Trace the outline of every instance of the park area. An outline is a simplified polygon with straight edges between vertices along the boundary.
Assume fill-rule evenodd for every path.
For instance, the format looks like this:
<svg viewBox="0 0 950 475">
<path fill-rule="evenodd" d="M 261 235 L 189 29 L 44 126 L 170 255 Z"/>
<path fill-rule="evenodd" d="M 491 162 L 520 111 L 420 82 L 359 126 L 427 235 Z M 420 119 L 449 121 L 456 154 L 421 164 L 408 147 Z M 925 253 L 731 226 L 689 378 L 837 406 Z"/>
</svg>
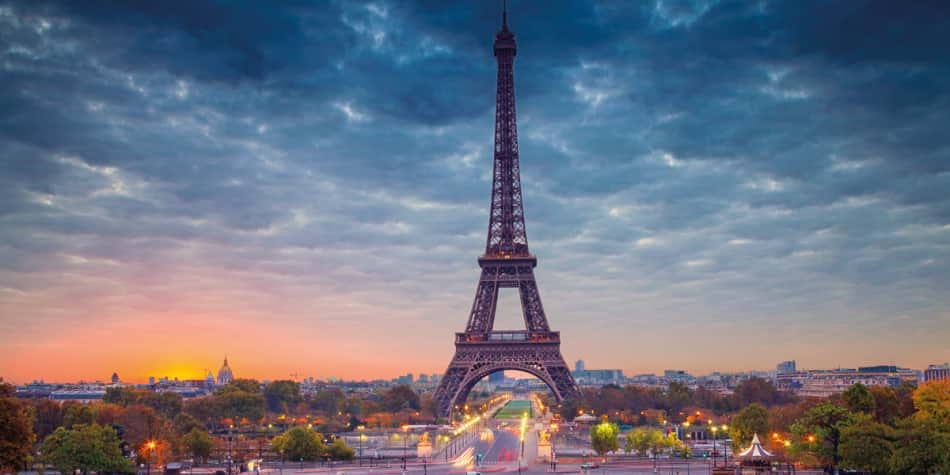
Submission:
<svg viewBox="0 0 950 475">
<path fill-rule="evenodd" d="M 494 417 L 500 419 L 505 419 L 520 418 L 527 412 L 530 418 L 532 415 L 532 411 L 531 402 L 527 400 L 512 400 L 496 413 Z"/>
</svg>

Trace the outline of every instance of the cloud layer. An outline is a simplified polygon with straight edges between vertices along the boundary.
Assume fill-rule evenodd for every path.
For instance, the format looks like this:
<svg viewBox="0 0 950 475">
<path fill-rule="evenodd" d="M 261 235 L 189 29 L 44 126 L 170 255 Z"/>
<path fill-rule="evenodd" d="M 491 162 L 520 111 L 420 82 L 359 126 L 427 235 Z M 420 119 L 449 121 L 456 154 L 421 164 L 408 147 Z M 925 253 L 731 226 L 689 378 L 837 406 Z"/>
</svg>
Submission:
<svg viewBox="0 0 950 475">
<path fill-rule="evenodd" d="M 116 368 L 133 380 L 164 371 L 199 372 L 227 352 L 238 369 L 258 377 L 284 377 L 286 373 L 387 378 L 403 371 L 441 372 L 452 353 L 451 333 L 463 329 L 478 273 L 475 258 L 484 245 L 489 197 L 495 66 L 490 47 L 500 16 L 493 2 L 292 2 L 280 8 L 248 3 L 102 1 L 87 2 L 0 2 L 0 375 L 16 380 L 106 377 Z M 681 0 L 595 3 L 511 1 L 510 24 L 518 36 L 516 87 L 529 242 L 540 260 L 538 279 L 551 324 L 563 334 L 565 357 L 638 373 L 677 367 L 699 372 L 770 367 L 779 359 L 794 358 L 804 367 L 892 363 L 919 367 L 950 358 L 950 137 L 950 12 L 944 2 L 752 2 Z M 518 325 L 516 298 L 505 296 L 502 323 Z"/>
</svg>

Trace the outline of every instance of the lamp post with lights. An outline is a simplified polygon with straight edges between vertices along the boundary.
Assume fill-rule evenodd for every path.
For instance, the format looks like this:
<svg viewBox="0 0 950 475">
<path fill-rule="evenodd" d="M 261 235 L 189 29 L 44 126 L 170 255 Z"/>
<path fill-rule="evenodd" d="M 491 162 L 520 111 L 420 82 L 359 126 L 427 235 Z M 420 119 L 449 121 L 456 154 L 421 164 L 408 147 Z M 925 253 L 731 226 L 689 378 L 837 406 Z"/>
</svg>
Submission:
<svg viewBox="0 0 950 475">
<path fill-rule="evenodd" d="M 409 426 L 405 424 L 402 428 L 404 433 L 404 443 L 403 466 L 403 470 L 407 470 L 407 459 L 408 437 L 408 432 Z"/>
<path fill-rule="evenodd" d="M 228 475 L 231 475 L 232 469 L 232 442 L 233 438 L 232 433 L 233 425 L 232 423 L 229 427 L 227 439 L 228 441 L 228 467 L 227 471 Z"/>
<path fill-rule="evenodd" d="M 723 453 L 724 465 L 725 467 L 728 463 L 728 447 L 725 443 L 725 438 L 724 439 L 724 445 L 723 443 L 724 448 Z M 719 428 L 723 431 L 724 435 L 724 438 L 726 435 L 726 431 L 728 430 L 728 426 L 724 424 Z"/>
<path fill-rule="evenodd" d="M 147 475 L 150 475 L 150 467 L 152 454 L 156 446 L 155 442 L 150 440 L 145 444 L 146 450 L 146 461 Z"/>
<path fill-rule="evenodd" d="M 717 433 L 719 428 L 714 426 L 710 428 L 714 436 L 713 457 L 713 466 L 716 467 L 718 466 L 717 460 L 718 462 L 717 442 Z"/>
<path fill-rule="evenodd" d="M 359 446 L 359 450 L 358 457 L 359 466 L 362 466 L 362 449 L 363 431 L 366 427 L 362 425 L 358 425 L 360 426 L 357 426 Z"/>
</svg>

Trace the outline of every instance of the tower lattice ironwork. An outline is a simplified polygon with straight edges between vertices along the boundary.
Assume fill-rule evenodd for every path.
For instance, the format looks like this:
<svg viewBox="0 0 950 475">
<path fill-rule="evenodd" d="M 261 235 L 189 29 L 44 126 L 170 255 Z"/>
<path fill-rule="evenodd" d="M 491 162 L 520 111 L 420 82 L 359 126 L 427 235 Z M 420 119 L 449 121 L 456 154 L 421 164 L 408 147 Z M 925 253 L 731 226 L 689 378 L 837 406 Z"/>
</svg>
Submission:
<svg viewBox="0 0 950 475">
<path fill-rule="evenodd" d="M 521 188 L 514 88 L 513 65 L 516 52 L 515 35 L 508 29 L 507 10 L 503 9 L 501 30 L 495 35 L 494 54 L 498 64 L 491 209 L 485 254 L 478 259 L 481 275 L 465 331 L 456 335 L 456 352 L 435 394 L 440 415 L 448 416 L 454 408 L 464 402 L 473 386 L 484 377 L 497 371 L 518 370 L 532 374 L 546 383 L 558 400 L 577 396 L 577 386 L 560 352 L 560 334 L 549 328 L 533 272 L 538 260 L 529 252 Z M 495 331 L 493 327 L 500 288 L 518 288 L 526 330 Z"/>
</svg>

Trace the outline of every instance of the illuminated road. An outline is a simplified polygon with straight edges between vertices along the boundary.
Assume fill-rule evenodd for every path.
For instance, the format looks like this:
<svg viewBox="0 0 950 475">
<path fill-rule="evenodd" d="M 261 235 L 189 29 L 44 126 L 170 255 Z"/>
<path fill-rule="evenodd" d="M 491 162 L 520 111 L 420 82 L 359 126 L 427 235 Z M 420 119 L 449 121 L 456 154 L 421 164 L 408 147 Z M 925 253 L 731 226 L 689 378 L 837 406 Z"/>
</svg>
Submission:
<svg viewBox="0 0 950 475">
<path fill-rule="evenodd" d="M 486 473 L 519 473 L 541 474 L 555 472 L 548 462 L 537 462 L 537 432 L 533 429 L 542 421 L 531 419 L 527 420 L 524 441 L 524 458 L 519 461 L 522 450 L 520 419 L 490 419 L 482 428 L 469 447 L 461 451 L 457 458 L 448 462 L 432 463 L 409 463 L 406 470 L 402 470 L 401 463 L 393 460 L 388 467 L 362 467 L 346 465 L 329 468 L 292 468 L 288 465 L 282 471 L 287 474 L 338 474 L 342 475 L 397 474 L 464 474 L 473 472 Z M 607 474 L 633 474 L 708 475 L 712 472 L 708 460 L 658 460 L 654 468 L 654 461 L 647 459 L 624 459 L 604 464 L 594 469 L 582 470 L 578 459 L 560 461 L 556 467 L 556 473 L 578 473 L 586 475 Z M 263 472 L 273 475 L 278 475 L 280 471 L 269 466 Z M 797 471 L 798 474 L 819 473 Z"/>
</svg>

